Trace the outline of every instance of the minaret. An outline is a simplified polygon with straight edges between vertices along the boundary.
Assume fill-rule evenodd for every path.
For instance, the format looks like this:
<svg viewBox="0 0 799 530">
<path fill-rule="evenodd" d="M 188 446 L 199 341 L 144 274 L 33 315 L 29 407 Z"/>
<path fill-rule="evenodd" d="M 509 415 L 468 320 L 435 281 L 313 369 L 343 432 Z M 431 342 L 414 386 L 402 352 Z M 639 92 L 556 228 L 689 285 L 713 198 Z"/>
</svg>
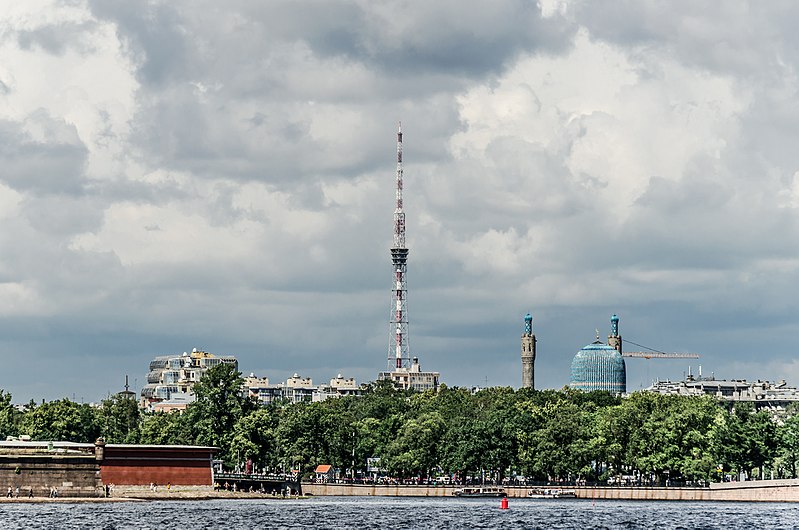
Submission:
<svg viewBox="0 0 799 530">
<path fill-rule="evenodd" d="M 391 251 L 393 269 L 392 276 L 392 294 L 390 324 L 390 334 L 388 358 L 388 369 L 410 368 L 410 355 L 408 335 L 407 298 L 407 286 L 406 279 L 408 250 L 405 243 L 405 217 L 402 194 L 403 190 L 402 141 L 401 121 L 398 126 L 397 139 L 396 199 L 396 205 L 394 213 L 394 222 L 393 245 Z"/>
<path fill-rule="evenodd" d="M 614 313 L 611 318 L 611 333 L 608 337 L 608 345 L 615 349 L 621 354 L 623 353 L 622 346 L 622 338 L 619 332 L 619 317 Z"/>
<path fill-rule="evenodd" d="M 536 353 L 536 338 L 532 331 L 532 315 L 528 313 L 524 318 L 525 324 L 524 333 L 521 338 L 522 379 L 522 388 L 535 388 L 534 381 L 534 365 Z"/>
</svg>

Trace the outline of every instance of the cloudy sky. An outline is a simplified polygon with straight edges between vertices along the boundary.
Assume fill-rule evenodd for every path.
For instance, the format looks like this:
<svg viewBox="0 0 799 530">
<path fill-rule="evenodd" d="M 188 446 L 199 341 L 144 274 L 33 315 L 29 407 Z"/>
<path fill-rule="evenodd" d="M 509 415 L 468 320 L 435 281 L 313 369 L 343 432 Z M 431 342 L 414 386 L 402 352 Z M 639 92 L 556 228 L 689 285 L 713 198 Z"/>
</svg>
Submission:
<svg viewBox="0 0 799 530">
<path fill-rule="evenodd" d="M 523 314 L 532 312 L 538 343 L 536 386 L 557 389 L 568 383 L 571 358 L 618 314 L 623 338 L 658 350 L 698 352 L 706 376 L 799 381 L 799 245 L 799 4 L 792 2 L 498 0 L 478 1 L 271 0 L 267 2 L 191 0 L 28 0 L 0 5 L 0 385 L 19 402 L 66 397 L 92 402 L 121 389 L 126 373 L 138 391 L 153 356 L 199 349 L 238 357 L 241 371 L 281 381 L 295 372 L 321 382 L 338 374 L 369 382 L 387 365 L 396 122 L 404 123 L 410 342 L 424 369 L 438 370 L 448 385 L 519 385 Z M 690 362 L 630 359 L 628 389 L 642 388 L 655 378 L 681 378 Z"/>
</svg>

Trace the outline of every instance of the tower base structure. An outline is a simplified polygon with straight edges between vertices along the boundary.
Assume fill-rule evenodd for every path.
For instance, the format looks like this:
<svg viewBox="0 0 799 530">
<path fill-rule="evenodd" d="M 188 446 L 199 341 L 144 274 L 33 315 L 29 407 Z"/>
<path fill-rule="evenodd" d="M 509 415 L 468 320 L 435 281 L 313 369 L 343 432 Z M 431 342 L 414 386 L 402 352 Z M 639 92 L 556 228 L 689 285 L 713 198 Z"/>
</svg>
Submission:
<svg viewBox="0 0 799 530">
<path fill-rule="evenodd" d="M 401 367 L 391 371 L 386 371 L 378 373 L 378 380 L 388 380 L 392 382 L 396 388 L 403 390 L 414 390 L 418 391 L 437 390 L 439 386 L 440 372 L 430 372 L 422 371 L 417 357 L 414 357 L 410 368 Z"/>
</svg>

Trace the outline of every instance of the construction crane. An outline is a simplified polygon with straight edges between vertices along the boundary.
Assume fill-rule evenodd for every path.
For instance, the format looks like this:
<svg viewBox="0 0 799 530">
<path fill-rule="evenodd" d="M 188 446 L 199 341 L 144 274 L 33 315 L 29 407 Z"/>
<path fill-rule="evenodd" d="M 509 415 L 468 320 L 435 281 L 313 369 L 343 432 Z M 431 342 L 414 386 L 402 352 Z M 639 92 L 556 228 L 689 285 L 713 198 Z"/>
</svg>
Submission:
<svg viewBox="0 0 799 530">
<path fill-rule="evenodd" d="M 650 351 L 640 351 L 622 352 L 622 357 L 642 358 L 649 359 L 698 359 L 699 355 L 695 353 L 677 352 L 670 353 L 652 349 L 646 347 L 635 343 L 627 339 L 626 342 L 642 348 L 646 348 Z"/>
<path fill-rule="evenodd" d="M 641 345 L 629 340 L 625 340 L 628 343 L 648 351 L 635 351 L 627 352 L 623 350 L 622 343 L 622 338 L 619 332 L 619 317 L 614 313 L 611 318 L 611 333 L 608 337 L 608 344 L 621 353 L 622 357 L 653 359 L 698 359 L 699 355 L 695 353 L 668 353 Z M 597 330 L 597 337 L 600 335 Z"/>
<path fill-rule="evenodd" d="M 649 351 L 640 351 L 622 352 L 622 357 L 629 358 L 643 358 L 648 360 L 653 359 L 698 359 L 699 355 L 695 353 L 671 353 L 655 350 L 635 343 L 629 340 L 626 341 L 626 342 L 647 350 Z M 649 373 L 650 369 L 649 362 L 646 362 L 646 380 L 649 381 L 650 377 Z"/>
<path fill-rule="evenodd" d="M 677 359 L 681 358 L 688 359 L 698 359 L 700 355 L 693 353 L 670 353 L 664 352 L 642 351 L 637 351 L 633 352 L 623 352 L 621 357 L 627 357 L 651 359 Z"/>
</svg>

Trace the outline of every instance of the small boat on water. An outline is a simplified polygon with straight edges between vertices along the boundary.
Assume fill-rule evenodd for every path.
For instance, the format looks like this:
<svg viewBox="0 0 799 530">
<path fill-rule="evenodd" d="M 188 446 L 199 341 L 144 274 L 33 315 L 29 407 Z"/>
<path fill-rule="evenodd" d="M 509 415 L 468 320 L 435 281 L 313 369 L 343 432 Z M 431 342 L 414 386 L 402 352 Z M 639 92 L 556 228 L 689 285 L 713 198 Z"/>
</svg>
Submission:
<svg viewBox="0 0 799 530">
<path fill-rule="evenodd" d="M 467 488 L 456 489 L 452 494 L 458 497 L 507 497 L 504 488 L 498 487 L 469 487 Z"/>
<path fill-rule="evenodd" d="M 573 490 L 558 488 L 537 488 L 529 490 L 527 496 L 530 498 L 542 498 L 557 499 L 576 498 L 576 492 Z"/>
</svg>

